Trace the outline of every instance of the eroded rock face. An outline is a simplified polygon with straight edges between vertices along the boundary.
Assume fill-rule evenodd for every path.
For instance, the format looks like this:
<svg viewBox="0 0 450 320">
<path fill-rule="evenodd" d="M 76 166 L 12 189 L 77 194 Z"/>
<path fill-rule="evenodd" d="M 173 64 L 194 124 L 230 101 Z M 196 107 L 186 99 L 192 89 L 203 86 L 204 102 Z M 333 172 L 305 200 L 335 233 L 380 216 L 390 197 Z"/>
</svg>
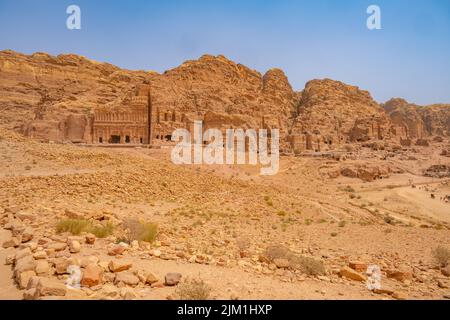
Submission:
<svg viewBox="0 0 450 320">
<path fill-rule="evenodd" d="M 395 138 L 400 145 L 411 145 L 410 140 L 422 139 L 429 135 L 450 136 L 450 105 L 419 107 L 400 99 L 394 99 L 381 106 L 375 102 L 367 91 L 330 79 L 309 81 L 302 92 L 295 92 L 281 69 L 271 69 L 264 74 L 221 56 L 204 55 L 197 60 L 191 60 L 163 73 L 124 70 L 109 64 L 96 62 L 77 55 L 51 56 L 45 53 L 26 55 L 7 50 L 0 52 L 0 103 L 2 110 L 0 125 L 12 128 L 28 136 L 46 141 L 100 143 L 99 139 L 106 143 L 113 132 L 100 139 L 94 129 L 98 112 L 103 110 L 107 116 L 111 110 L 129 111 L 133 103 L 146 107 L 147 95 L 150 87 L 154 120 L 157 125 L 152 139 L 169 140 L 171 132 L 176 128 L 189 128 L 188 124 L 195 120 L 204 120 L 206 129 L 211 127 L 220 128 L 238 127 L 260 129 L 280 129 L 281 146 L 292 151 L 322 151 L 338 149 L 347 144 Z M 133 142 L 142 143 L 137 135 Z M 134 114 L 128 114 L 126 118 L 133 118 Z"/>
<path fill-rule="evenodd" d="M 277 128 L 284 132 L 289 124 L 289 117 L 296 104 L 297 98 L 284 73 L 279 69 L 271 69 L 264 75 L 241 64 L 236 63 L 222 56 L 203 55 L 200 59 L 188 61 L 176 68 L 168 71 L 161 75 L 156 75 L 151 78 L 153 106 L 161 112 L 176 112 L 184 115 L 185 121 L 202 120 L 210 127 L 220 128 L 230 124 L 234 127 L 240 124 L 256 129 L 263 127 L 270 129 Z"/>
<path fill-rule="evenodd" d="M 209 112 L 228 115 L 235 119 L 243 115 L 250 116 L 252 125 L 274 127 L 284 130 L 288 124 L 288 119 L 296 103 L 297 97 L 282 70 L 276 69 L 270 70 L 263 76 L 258 72 L 231 61 L 223 56 L 204 55 L 198 60 L 187 61 L 178 67 L 161 74 L 141 71 L 129 71 L 104 63 L 100 63 L 75 55 L 61 55 L 56 57 L 43 53 L 37 53 L 29 56 L 10 51 L 1 51 L 0 56 L 0 66 L 2 70 L 0 77 L 0 104 L 5 107 L 1 124 L 19 130 L 27 136 L 50 141 L 92 142 L 92 132 L 93 110 L 98 108 L 111 109 L 123 109 L 130 105 L 130 97 L 143 82 L 151 85 L 154 110 L 164 117 L 182 115 L 178 122 L 201 120 Z"/>
<path fill-rule="evenodd" d="M 385 103 L 383 106 L 386 111 L 390 117 L 392 122 L 396 126 L 397 130 L 404 130 L 404 135 L 410 138 L 416 138 L 420 139 L 428 134 L 425 131 L 425 125 L 417 109 L 417 106 L 408 103 L 406 100 L 398 98 L 394 98 Z"/>
<path fill-rule="evenodd" d="M 419 110 L 425 124 L 425 127 L 428 133 L 432 135 L 437 135 L 450 137 L 450 104 L 438 104 L 436 105 L 432 105 L 421 108 Z"/>
<path fill-rule="evenodd" d="M 422 139 L 428 136 L 435 135 L 450 136 L 450 105 L 441 104 L 439 105 L 421 106 L 407 102 L 406 100 L 399 98 L 394 98 L 385 103 L 383 106 L 393 122 L 396 126 L 405 128 L 408 137 L 411 138 Z"/>
<path fill-rule="evenodd" d="M 122 100 L 124 91 L 131 89 L 136 84 L 141 83 L 150 76 L 152 72 L 134 71 L 127 71 L 106 63 L 99 63 L 77 55 L 67 55 L 51 56 L 45 53 L 37 53 L 30 55 L 26 55 L 8 50 L 0 52 L 0 105 L 3 109 L 0 124 L 8 128 L 13 128 L 29 136 L 44 140 L 61 142 L 66 141 L 78 142 L 90 137 L 86 129 L 89 124 L 89 114 L 91 110 L 99 105 L 110 105 Z"/>
<path fill-rule="evenodd" d="M 372 139 L 383 139 L 389 137 L 390 122 L 383 110 L 372 98 L 368 92 L 361 90 L 357 87 L 348 85 L 338 81 L 326 79 L 324 80 L 313 80 L 307 83 L 305 89 L 302 93 L 300 102 L 297 109 L 297 115 L 292 130 L 292 136 L 304 137 L 296 139 L 302 142 L 293 148 L 321 151 L 334 148 L 334 146 L 351 142 L 366 141 Z"/>
</svg>

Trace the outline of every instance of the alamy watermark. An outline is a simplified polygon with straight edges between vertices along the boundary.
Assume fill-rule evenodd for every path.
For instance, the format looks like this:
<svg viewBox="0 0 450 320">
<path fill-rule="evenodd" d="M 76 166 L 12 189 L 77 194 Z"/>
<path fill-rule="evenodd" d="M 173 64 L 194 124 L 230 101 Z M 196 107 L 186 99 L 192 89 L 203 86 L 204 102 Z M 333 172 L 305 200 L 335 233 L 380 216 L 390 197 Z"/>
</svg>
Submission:
<svg viewBox="0 0 450 320">
<path fill-rule="evenodd" d="M 261 166 L 260 175 L 274 175 L 278 173 L 279 167 L 279 129 L 272 129 L 269 137 L 268 130 L 264 129 L 255 130 L 249 129 L 245 131 L 242 129 L 227 129 L 225 135 L 225 140 L 221 130 L 217 129 L 207 129 L 204 133 L 202 121 L 195 121 L 194 125 L 193 140 L 190 132 L 186 129 L 177 129 L 172 134 L 172 141 L 177 142 L 171 153 L 171 159 L 174 164 L 204 164 L 211 165 L 216 164 L 221 165 L 225 164 L 230 165 L 236 164 L 241 165 L 245 164 L 258 165 L 258 159 Z M 270 142 L 270 152 L 268 152 L 268 145 Z"/>
<path fill-rule="evenodd" d="M 371 30 L 380 30 L 382 29 L 381 22 L 381 8 L 377 5 L 370 5 L 367 9 L 366 13 L 370 15 L 367 19 L 366 24 L 368 29 Z"/>
<path fill-rule="evenodd" d="M 369 30 L 382 30 L 381 21 L 381 8 L 377 5 L 373 4 L 367 7 L 366 13 L 370 15 L 367 19 L 366 25 Z M 73 4 L 67 7 L 66 12 L 69 16 L 66 21 L 66 25 L 69 30 L 81 30 L 81 8 L 77 5 Z"/>
<path fill-rule="evenodd" d="M 66 12 L 69 16 L 66 21 L 66 23 L 67 29 L 72 30 L 80 30 L 81 28 L 81 10 L 79 6 L 77 5 L 71 5 L 67 7 Z"/>
<path fill-rule="evenodd" d="M 381 289 L 381 277 L 382 279 L 381 268 L 377 265 L 369 265 L 367 269 L 366 273 L 368 276 L 366 283 L 367 288 L 372 291 Z"/>
</svg>

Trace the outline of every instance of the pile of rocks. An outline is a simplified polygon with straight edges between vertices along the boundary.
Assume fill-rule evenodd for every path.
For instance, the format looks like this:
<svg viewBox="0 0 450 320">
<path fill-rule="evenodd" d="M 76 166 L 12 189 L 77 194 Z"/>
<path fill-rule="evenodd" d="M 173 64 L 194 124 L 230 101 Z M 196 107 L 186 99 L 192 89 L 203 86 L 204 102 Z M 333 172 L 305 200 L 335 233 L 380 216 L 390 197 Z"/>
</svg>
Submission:
<svg viewBox="0 0 450 320">
<path fill-rule="evenodd" d="M 70 293 L 75 293 L 100 299 L 122 298 L 131 299 L 139 298 L 137 294 L 131 288 L 147 286 L 154 288 L 178 285 L 182 275 L 178 273 L 168 273 L 165 277 L 164 281 L 159 279 L 154 273 L 146 270 L 133 270 L 133 262 L 122 258 L 114 258 L 108 261 L 102 260 L 94 255 L 80 257 L 72 254 L 79 253 L 83 245 L 78 237 L 68 237 L 66 242 L 60 242 L 50 241 L 44 245 L 42 240 L 35 245 L 19 245 L 14 254 L 8 256 L 5 263 L 12 266 L 16 283 L 21 290 L 25 290 L 23 294 L 23 299 L 40 299 L 51 296 L 63 297 Z M 83 244 L 91 245 L 96 241 L 91 235 L 86 235 Z"/>
</svg>

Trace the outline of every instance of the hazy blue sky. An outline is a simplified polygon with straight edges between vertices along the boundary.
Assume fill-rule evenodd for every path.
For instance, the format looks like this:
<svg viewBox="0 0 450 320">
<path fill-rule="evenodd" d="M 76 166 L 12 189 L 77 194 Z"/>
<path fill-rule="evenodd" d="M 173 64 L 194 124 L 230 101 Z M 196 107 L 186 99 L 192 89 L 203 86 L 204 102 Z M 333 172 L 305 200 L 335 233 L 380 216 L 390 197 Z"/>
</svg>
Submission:
<svg viewBox="0 0 450 320">
<path fill-rule="evenodd" d="M 77 53 L 99 61 L 109 62 L 124 68 L 163 71 L 174 67 L 188 59 L 196 59 L 204 54 L 223 54 L 233 60 L 244 64 L 263 73 L 273 67 L 283 68 L 296 91 L 303 89 L 305 82 L 311 79 L 328 77 L 356 85 L 371 92 L 380 103 L 397 95 L 419 104 L 450 102 L 450 0 L 318 0 L 314 1 L 288 0 L 167 0 L 163 1 L 63 0 L 0 0 L 0 49 L 11 49 L 25 53 L 44 51 L 52 54 Z M 371 4 L 378 4 L 382 11 L 382 30 L 369 31 L 366 27 L 366 9 Z M 82 11 L 82 30 L 68 30 L 66 26 L 66 7 L 71 4 L 78 4 Z"/>
</svg>

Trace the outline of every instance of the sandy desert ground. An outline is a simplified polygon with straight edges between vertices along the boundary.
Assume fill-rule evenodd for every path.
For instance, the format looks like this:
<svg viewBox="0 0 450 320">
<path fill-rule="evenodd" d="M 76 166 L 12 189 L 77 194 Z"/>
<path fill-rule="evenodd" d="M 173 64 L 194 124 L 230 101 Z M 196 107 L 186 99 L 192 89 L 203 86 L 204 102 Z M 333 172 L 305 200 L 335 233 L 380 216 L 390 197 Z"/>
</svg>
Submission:
<svg viewBox="0 0 450 320">
<path fill-rule="evenodd" d="M 258 166 L 177 166 L 170 162 L 170 148 L 107 148 L 41 143 L 3 129 L 0 136 L 0 244 L 0 299 L 176 299 L 195 294 L 213 299 L 445 299 L 450 297 L 450 269 L 439 264 L 434 250 L 447 247 L 450 242 L 450 204 L 443 199 L 450 194 L 450 179 L 426 177 L 422 172 L 434 163 L 450 165 L 449 157 L 439 156 L 438 148 L 418 147 L 384 157 L 387 151 L 357 150 L 344 162 L 327 158 L 281 156 L 280 173 L 271 177 L 260 176 Z M 330 171 L 362 160 L 368 165 L 396 167 L 396 172 L 372 182 L 340 176 L 334 179 Z M 382 273 L 382 289 L 372 291 L 367 288 L 365 272 L 369 265 L 379 265 Z M 69 277 L 67 266 L 80 266 L 83 273 L 81 289 L 69 288 L 63 284 Z M 92 229 L 69 229 L 67 221 L 89 221 Z M 140 229 L 148 231 L 145 237 L 141 237 Z"/>
</svg>

